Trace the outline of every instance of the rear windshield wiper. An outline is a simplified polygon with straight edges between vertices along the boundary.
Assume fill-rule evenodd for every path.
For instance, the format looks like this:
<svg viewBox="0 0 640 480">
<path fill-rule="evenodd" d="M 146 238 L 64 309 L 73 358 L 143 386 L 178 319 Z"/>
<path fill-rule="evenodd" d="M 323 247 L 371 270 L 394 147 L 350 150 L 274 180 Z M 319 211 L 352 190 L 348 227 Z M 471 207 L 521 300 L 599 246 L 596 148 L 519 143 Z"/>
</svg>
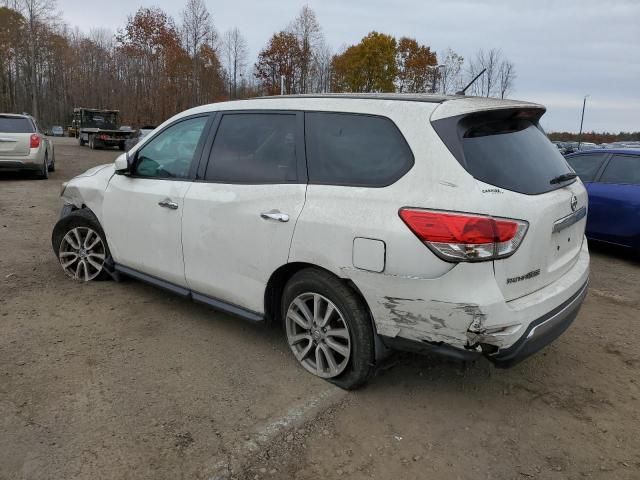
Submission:
<svg viewBox="0 0 640 480">
<path fill-rule="evenodd" d="M 577 176 L 577 174 L 573 172 L 569 172 L 569 173 L 562 174 L 550 180 L 550 184 L 556 184 L 564 182 L 575 179 Z"/>
</svg>

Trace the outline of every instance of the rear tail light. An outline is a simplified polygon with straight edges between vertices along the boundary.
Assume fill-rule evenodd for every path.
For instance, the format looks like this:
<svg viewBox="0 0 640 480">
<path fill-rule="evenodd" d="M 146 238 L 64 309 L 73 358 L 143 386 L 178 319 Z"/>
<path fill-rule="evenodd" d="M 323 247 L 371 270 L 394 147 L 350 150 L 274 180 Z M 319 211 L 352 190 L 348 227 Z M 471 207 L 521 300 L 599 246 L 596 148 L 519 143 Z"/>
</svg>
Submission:
<svg viewBox="0 0 640 480">
<path fill-rule="evenodd" d="M 41 141 L 40 136 L 36 134 L 32 134 L 30 137 L 30 148 L 39 148 Z"/>
<path fill-rule="evenodd" d="M 521 243 L 527 231 L 528 225 L 525 221 L 462 213 L 403 208 L 399 213 L 400 217 L 415 235 L 442 259 L 455 262 L 466 261 L 484 261 L 507 257 L 513 254 Z"/>
<path fill-rule="evenodd" d="M 101 134 L 99 137 L 99 139 L 104 141 L 109 140 L 109 136 L 106 134 Z"/>
</svg>

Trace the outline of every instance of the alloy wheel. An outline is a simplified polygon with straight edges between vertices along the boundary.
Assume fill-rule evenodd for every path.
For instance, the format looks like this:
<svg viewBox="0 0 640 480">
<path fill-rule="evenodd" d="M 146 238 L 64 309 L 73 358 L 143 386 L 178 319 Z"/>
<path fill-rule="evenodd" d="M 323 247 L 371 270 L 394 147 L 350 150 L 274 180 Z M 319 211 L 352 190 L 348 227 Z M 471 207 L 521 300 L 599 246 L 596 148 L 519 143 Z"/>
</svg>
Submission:
<svg viewBox="0 0 640 480">
<path fill-rule="evenodd" d="M 102 272 L 106 256 L 106 248 L 100 235 L 90 228 L 84 227 L 76 227 L 67 232 L 62 241 L 59 248 L 59 261 L 65 273 L 73 279 L 87 282 L 96 278 Z"/>
<path fill-rule="evenodd" d="M 351 343 L 349 329 L 343 315 L 333 302 L 318 293 L 304 293 L 299 295 L 291 302 L 286 315 L 286 327 L 288 343 L 295 356 L 305 369 L 322 378 L 332 378 L 341 374 L 348 365 L 351 353 Z"/>
</svg>

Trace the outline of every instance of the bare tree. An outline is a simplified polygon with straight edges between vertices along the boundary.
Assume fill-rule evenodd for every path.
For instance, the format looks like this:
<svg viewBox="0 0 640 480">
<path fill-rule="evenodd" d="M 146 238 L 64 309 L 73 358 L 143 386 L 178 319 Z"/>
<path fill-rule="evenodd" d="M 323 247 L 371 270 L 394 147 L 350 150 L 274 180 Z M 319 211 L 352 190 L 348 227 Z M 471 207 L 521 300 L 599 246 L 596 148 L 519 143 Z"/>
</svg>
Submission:
<svg viewBox="0 0 640 480">
<path fill-rule="evenodd" d="M 333 56 L 333 53 L 329 46 L 323 41 L 318 47 L 314 56 L 312 71 L 312 81 L 311 90 L 314 92 L 326 93 L 330 91 L 331 87 L 331 64 Z"/>
<path fill-rule="evenodd" d="M 324 39 L 321 28 L 314 11 L 306 4 L 287 29 L 296 36 L 299 45 L 300 53 L 300 64 L 299 91 L 302 93 L 307 93 L 311 90 L 313 82 L 311 78 L 313 71 L 313 65 L 315 56 L 319 49 L 324 44 Z"/>
<path fill-rule="evenodd" d="M 495 48 L 488 50 L 479 49 L 473 61 L 469 64 L 468 73 L 468 81 L 472 79 L 484 69 L 484 74 L 471 86 L 470 91 L 474 96 L 495 97 L 502 95 L 501 86 L 501 71 L 504 64 L 509 61 L 504 57 L 502 50 Z M 515 72 L 513 65 L 509 62 L 511 71 L 508 78 L 509 84 L 505 92 L 512 88 Z"/>
<path fill-rule="evenodd" d="M 244 77 L 244 72 L 248 63 L 248 49 L 246 41 L 237 27 L 236 27 L 224 33 L 223 40 L 223 53 L 226 71 L 228 79 L 229 89 L 229 97 L 234 99 L 238 97 L 238 77 Z"/>
<path fill-rule="evenodd" d="M 464 62 L 464 58 L 449 48 L 447 51 L 441 54 L 440 58 L 445 59 L 441 62 L 443 66 L 440 70 L 439 81 L 439 90 L 441 94 L 452 94 L 463 88 L 462 81 L 462 71 Z"/>
<path fill-rule="evenodd" d="M 41 51 L 40 46 L 44 41 L 44 35 L 48 26 L 56 20 L 58 16 L 56 9 L 56 0 L 23 0 L 21 11 L 25 17 L 26 21 L 27 48 L 26 63 L 29 82 L 29 93 L 31 100 L 31 114 L 37 118 L 39 117 L 38 85 L 38 73 L 37 69 L 39 52 Z"/>
<path fill-rule="evenodd" d="M 214 27 L 210 14 L 202 0 L 188 0 L 185 8 L 182 13 L 182 26 L 185 48 L 192 61 L 192 76 L 191 80 L 192 94 L 192 104 L 196 105 L 199 99 L 197 78 L 199 69 L 199 55 L 201 48 L 205 45 L 214 45 L 217 36 Z"/>
<path fill-rule="evenodd" d="M 515 67 L 510 61 L 505 59 L 500 65 L 498 77 L 499 77 L 499 82 L 500 98 L 504 98 L 512 90 L 514 81 L 516 77 Z"/>
</svg>

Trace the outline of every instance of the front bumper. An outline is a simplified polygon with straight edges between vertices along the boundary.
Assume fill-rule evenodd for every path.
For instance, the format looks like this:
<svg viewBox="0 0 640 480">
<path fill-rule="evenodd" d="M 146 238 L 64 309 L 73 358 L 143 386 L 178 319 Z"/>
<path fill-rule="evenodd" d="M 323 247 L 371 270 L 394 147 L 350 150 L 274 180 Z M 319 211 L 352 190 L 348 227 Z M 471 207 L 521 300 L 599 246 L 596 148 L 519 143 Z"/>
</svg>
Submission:
<svg viewBox="0 0 640 480">
<path fill-rule="evenodd" d="M 494 363 L 498 368 L 508 368 L 518 363 L 537 352 L 552 342 L 568 329 L 575 319 L 586 296 L 588 288 L 588 280 L 578 292 L 558 307 L 542 317 L 530 323 L 521 338 L 508 348 L 500 349 L 495 353 L 487 355 L 488 359 Z"/>
</svg>

